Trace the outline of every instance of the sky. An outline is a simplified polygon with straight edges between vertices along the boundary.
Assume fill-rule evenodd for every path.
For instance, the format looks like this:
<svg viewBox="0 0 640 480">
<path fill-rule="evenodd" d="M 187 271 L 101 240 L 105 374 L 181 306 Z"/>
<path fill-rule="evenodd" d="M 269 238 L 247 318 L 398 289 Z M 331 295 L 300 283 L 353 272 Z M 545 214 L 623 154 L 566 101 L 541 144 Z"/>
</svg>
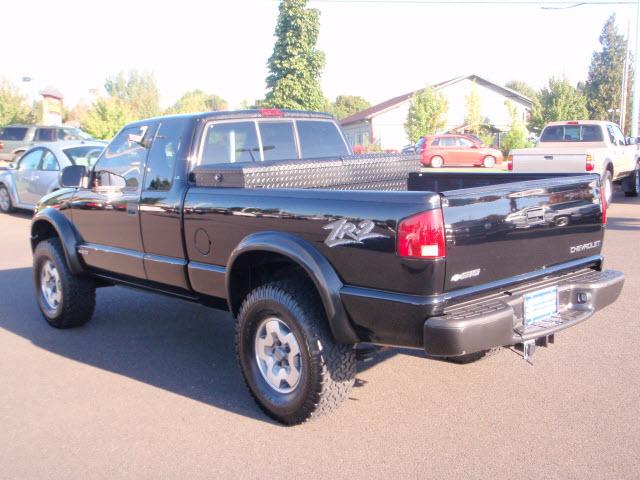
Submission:
<svg viewBox="0 0 640 480">
<path fill-rule="evenodd" d="M 234 109 L 242 102 L 264 97 L 267 62 L 273 48 L 278 2 L 274 0 L 225 0 L 162 2 L 113 0 L 109 2 L 57 0 L 7 0 L 2 4 L 0 75 L 20 86 L 27 95 L 53 84 L 64 94 L 67 107 L 91 98 L 90 89 L 102 89 L 106 78 L 119 72 L 134 69 L 153 73 L 160 89 L 162 106 L 170 106 L 186 91 L 198 88 L 224 97 Z M 318 47 L 327 57 L 321 81 L 325 96 L 332 99 L 341 94 L 359 95 L 375 103 L 451 78 L 473 73 L 499 83 L 519 79 L 539 88 L 552 76 L 565 76 L 573 83 L 586 79 L 589 63 L 603 25 L 610 14 L 616 12 L 619 29 L 626 34 L 629 22 L 634 30 L 635 5 L 582 6 L 564 10 L 544 10 L 538 5 L 428 5 L 403 1 L 370 2 L 333 0 L 311 0 L 308 5 L 321 11 Z M 33 83 L 22 83 L 23 76 L 33 77 Z"/>
</svg>

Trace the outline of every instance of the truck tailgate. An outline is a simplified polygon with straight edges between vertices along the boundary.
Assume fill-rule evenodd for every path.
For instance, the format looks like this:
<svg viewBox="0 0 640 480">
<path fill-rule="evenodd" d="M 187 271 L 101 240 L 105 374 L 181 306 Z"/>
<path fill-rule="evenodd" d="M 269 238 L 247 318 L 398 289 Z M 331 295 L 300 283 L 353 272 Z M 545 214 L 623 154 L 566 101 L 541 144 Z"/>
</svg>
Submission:
<svg viewBox="0 0 640 480">
<path fill-rule="evenodd" d="M 513 153 L 513 171 L 526 173 L 527 172 L 585 172 L 586 162 L 586 153 L 582 152 L 566 152 L 561 154 L 542 151 L 534 153 Z"/>
<path fill-rule="evenodd" d="M 443 213 L 446 226 L 447 248 L 444 290 L 448 291 L 484 284 L 534 272 L 551 266 L 599 255 L 602 245 L 603 231 L 598 178 L 595 174 L 569 177 L 552 178 L 441 192 Z"/>
</svg>

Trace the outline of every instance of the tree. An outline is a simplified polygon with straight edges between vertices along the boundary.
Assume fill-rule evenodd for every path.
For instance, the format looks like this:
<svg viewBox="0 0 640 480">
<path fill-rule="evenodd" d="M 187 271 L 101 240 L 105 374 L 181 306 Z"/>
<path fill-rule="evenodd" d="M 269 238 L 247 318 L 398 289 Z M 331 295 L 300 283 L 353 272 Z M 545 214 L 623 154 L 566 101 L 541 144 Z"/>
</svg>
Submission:
<svg viewBox="0 0 640 480">
<path fill-rule="evenodd" d="M 481 99 L 476 86 L 474 83 L 470 92 L 465 98 L 466 111 L 465 122 L 469 131 L 476 135 L 480 134 L 481 129 L 484 119 L 481 113 Z"/>
<path fill-rule="evenodd" d="M 6 80 L 0 80 L 0 126 L 15 123 L 27 123 L 30 119 L 30 109 L 28 105 L 26 97 L 22 96 L 17 87 L 16 87 Z"/>
<path fill-rule="evenodd" d="M 110 139 L 127 123 L 136 119 L 135 115 L 131 109 L 128 103 L 121 99 L 116 97 L 99 98 L 86 114 L 81 124 L 82 128 L 87 132 L 96 138 L 103 139 Z"/>
<path fill-rule="evenodd" d="M 448 109 L 448 104 L 446 98 L 442 94 L 428 85 L 424 90 L 416 92 L 412 98 L 406 122 L 404 126 L 409 139 L 414 143 L 422 136 L 438 132 L 444 128 L 446 124 L 446 120 L 445 115 Z"/>
<path fill-rule="evenodd" d="M 207 111 L 219 111 L 228 109 L 228 102 L 219 96 L 214 94 L 208 94 L 201 90 L 197 89 L 185 93 L 180 98 L 173 106 L 168 109 L 166 113 L 170 114 L 191 113 Z"/>
<path fill-rule="evenodd" d="M 602 50 L 593 53 L 585 88 L 589 118 L 596 120 L 606 120 L 617 121 L 620 116 L 619 111 L 621 103 L 621 91 L 624 65 L 627 48 L 627 42 L 623 35 L 619 34 L 615 21 L 615 13 L 606 21 L 599 38 Z M 631 119 L 631 89 L 633 72 L 629 68 L 627 99 L 627 119 Z"/>
<path fill-rule="evenodd" d="M 539 93 L 535 89 L 525 82 L 518 80 L 511 80 L 505 84 L 505 87 L 515 91 L 527 97 L 531 100 L 534 101 Z"/>
<path fill-rule="evenodd" d="M 268 90 L 264 105 L 270 107 L 296 109 L 321 110 L 327 105 L 319 83 L 319 78 L 325 62 L 324 54 L 315 47 L 319 33 L 319 10 L 305 8 L 308 0 L 282 0 L 279 6 L 279 15 L 275 33 L 277 38 L 272 55 L 268 61 L 269 74 L 266 80 Z"/>
<path fill-rule="evenodd" d="M 519 117 L 517 109 L 509 100 L 505 101 L 505 106 L 509 112 L 510 120 L 510 129 L 502 138 L 501 147 L 506 156 L 510 150 L 529 146 L 527 139 L 527 133 L 523 122 Z"/>
<path fill-rule="evenodd" d="M 105 84 L 105 88 L 109 96 L 119 99 L 127 104 L 135 119 L 144 119 L 160 115 L 159 91 L 154 77 L 152 74 L 140 72 L 136 70 L 129 71 L 128 77 L 122 72 L 115 76 L 107 79 Z"/>
<path fill-rule="evenodd" d="M 339 95 L 330 107 L 330 111 L 334 116 L 340 120 L 366 109 L 371 106 L 370 102 L 363 98 L 363 97 L 351 95 Z"/>
<path fill-rule="evenodd" d="M 539 132 L 545 124 L 552 121 L 567 120 L 583 120 L 588 118 L 589 116 L 586 106 L 586 97 L 574 87 L 564 78 L 551 78 L 546 87 L 541 90 L 537 100 L 534 104 L 529 125 L 529 128 L 534 131 Z"/>
</svg>

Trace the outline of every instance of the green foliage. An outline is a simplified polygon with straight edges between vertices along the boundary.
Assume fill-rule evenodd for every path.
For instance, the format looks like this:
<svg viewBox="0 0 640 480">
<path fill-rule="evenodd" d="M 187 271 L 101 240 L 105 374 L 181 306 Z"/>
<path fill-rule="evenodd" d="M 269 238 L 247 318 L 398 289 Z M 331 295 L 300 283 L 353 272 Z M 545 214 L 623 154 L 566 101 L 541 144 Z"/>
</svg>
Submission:
<svg viewBox="0 0 640 480">
<path fill-rule="evenodd" d="M 348 95 L 339 95 L 331 105 L 328 111 L 334 115 L 337 119 L 341 120 L 370 107 L 372 105 L 367 100 L 360 96 Z"/>
<path fill-rule="evenodd" d="M 122 100 L 130 109 L 135 119 L 143 119 L 158 116 L 161 112 L 159 100 L 159 91 L 154 77 L 152 74 L 140 72 L 136 70 L 131 70 L 127 78 L 123 71 L 117 75 L 106 80 L 105 88 L 109 96 Z"/>
<path fill-rule="evenodd" d="M 180 98 L 173 106 L 168 109 L 165 113 L 170 114 L 181 114 L 211 111 L 219 111 L 228 109 L 228 102 L 219 96 L 214 94 L 208 94 L 201 90 L 196 89 L 185 93 Z"/>
<path fill-rule="evenodd" d="M 26 123 L 30 121 L 30 109 L 28 105 L 27 100 L 16 87 L 6 80 L 0 80 L 0 127 L 8 124 L 17 123 Z"/>
<path fill-rule="evenodd" d="M 585 96 L 574 87 L 564 78 L 551 78 L 547 86 L 541 90 L 536 102 L 534 104 L 530 119 L 529 128 L 534 131 L 539 132 L 545 124 L 552 121 L 571 120 L 581 120 L 588 119 L 589 115 L 587 109 Z"/>
<path fill-rule="evenodd" d="M 599 38 L 602 50 L 593 53 L 587 80 L 585 84 L 585 91 L 587 99 L 587 107 L 591 120 L 605 120 L 618 121 L 620 113 L 615 111 L 620 109 L 621 101 L 621 92 L 624 62 L 626 54 L 627 42 L 623 35 L 619 34 L 615 21 L 615 14 L 612 14 L 606 22 Z M 631 102 L 632 72 L 630 68 L 627 97 L 627 119 L 631 120 Z"/>
<path fill-rule="evenodd" d="M 268 62 L 269 74 L 266 80 L 268 91 L 263 105 L 269 107 L 292 109 L 323 110 L 326 106 L 326 101 L 322 93 L 319 78 L 325 62 L 324 54 L 315 48 L 319 33 L 319 10 L 305 8 L 308 0 L 282 0 L 279 6 L 279 16 L 275 31 L 276 41 L 273 52 Z"/>
<path fill-rule="evenodd" d="M 535 100 L 538 94 L 536 90 L 524 81 L 517 80 L 513 80 L 506 83 L 504 86 L 519 93 L 527 97 L 532 100 Z"/>
<path fill-rule="evenodd" d="M 527 140 L 527 132 L 523 122 L 519 117 L 517 108 L 509 100 L 505 101 L 505 106 L 509 112 L 510 120 L 510 129 L 502 138 L 501 146 L 504 154 L 507 155 L 509 151 L 519 148 L 524 148 L 529 146 L 529 142 Z"/>
<path fill-rule="evenodd" d="M 86 113 L 81 123 L 82 129 L 96 138 L 101 139 L 110 139 L 127 123 L 136 119 L 135 115 L 130 106 L 122 99 L 115 97 L 99 98 L 90 109 Z"/>
<path fill-rule="evenodd" d="M 448 109 L 448 104 L 446 99 L 442 94 L 428 85 L 425 89 L 418 92 L 413 96 L 404 128 L 411 142 L 416 142 L 421 136 L 436 133 L 444 128 L 446 124 L 445 115 Z"/>
<path fill-rule="evenodd" d="M 484 119 L 481 112 L 481 98 L 474 83 L 470 92 L 465 98 L 466 113 L 465 118 L 465 123 L 469 131 L 476 135 L 479 135 Z"/>
</svg>

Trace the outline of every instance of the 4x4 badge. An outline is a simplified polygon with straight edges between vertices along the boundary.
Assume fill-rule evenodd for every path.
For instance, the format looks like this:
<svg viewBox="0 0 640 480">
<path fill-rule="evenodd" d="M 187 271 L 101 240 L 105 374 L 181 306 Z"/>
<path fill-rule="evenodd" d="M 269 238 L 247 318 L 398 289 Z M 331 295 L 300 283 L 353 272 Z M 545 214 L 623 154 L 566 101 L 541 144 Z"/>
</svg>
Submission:
<svg viewBox="0 0 640 480">
<path fill-rule="evenodd" d="M 353 244 L 357 243 L 362 244 L 364 240 L 375 238 L 388 238 L 388 235 L 375 233 L 371 233 L 376 225 L 370 220 L 364 220 L 357 224 L 349 222 L 345 219 L 340 219 L 329 224 L 323 227 L 324 230 L 333 230 L 324 242 L 328 247 L 333 247 L 341 245 Z"/>
</svg>

